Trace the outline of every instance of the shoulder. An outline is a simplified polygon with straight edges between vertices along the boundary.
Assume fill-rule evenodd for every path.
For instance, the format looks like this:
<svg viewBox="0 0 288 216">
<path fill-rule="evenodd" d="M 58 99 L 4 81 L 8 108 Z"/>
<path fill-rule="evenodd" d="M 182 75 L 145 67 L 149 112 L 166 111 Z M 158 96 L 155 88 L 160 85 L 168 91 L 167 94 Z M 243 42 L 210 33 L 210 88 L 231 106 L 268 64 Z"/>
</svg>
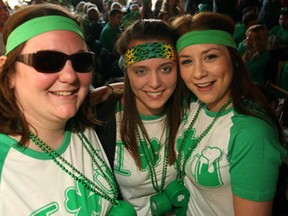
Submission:
<svg viewBox="0 0 288 216">
<path fill-rule="evenodd" d="M 240 130 L 238 131 L 242 133 L 245 132 L 251 132 L 251 130 L 254 132 L 259 132 L 263 133 L 265 131 L 275 131 L 272 125 L 260 118 L 246 115 L 240 114 L 234 111 L 234 115 L 232 118 L 233 126 L 235 130 Z"/>
<path fill-rule="evenodd" d="M 265 149 L 271 149 L 268 151 L 275 151 L 279 153 L 288 154 L 284 149 L 280 143 L 279 136 L 278 138 L 278 133 L 275 127 L 262 119 L 255 117 L 240 114 L 236 113 L 232 118 L 233 126 L 231 127 L 231 131 L 230 150 L 234 149 L 235 147 L 239 148 L 243 150 L 245 149 L 249 151 L 253 149 L 257 152 L 258 151 L 262 152 Z"/>
</svg>

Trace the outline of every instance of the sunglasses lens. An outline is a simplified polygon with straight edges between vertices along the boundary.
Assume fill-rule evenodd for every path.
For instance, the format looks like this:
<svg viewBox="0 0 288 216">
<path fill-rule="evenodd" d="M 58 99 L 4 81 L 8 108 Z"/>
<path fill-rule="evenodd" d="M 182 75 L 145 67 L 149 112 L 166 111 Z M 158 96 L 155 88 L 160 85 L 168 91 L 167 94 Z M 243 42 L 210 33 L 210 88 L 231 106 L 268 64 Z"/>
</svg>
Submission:
<svg viewBox="0 0 288 216">
<path fill-rule="evenodd" d="M 40 72 L 47 73 L 53 73 L 61 71 L 66 62 L 66 58 L 64 54 L 59 52 L 51 51 L 39 51 L 41 52 L 37 52 L 33 57 L 33 65 L 36 70 Z"/>
<path fill-rule="evenodd" d="M 87 52 L 85 53 L 78 53 L 74 54 L 71 56 L 71 60 L 73 65 L 74 70 L 77 72 L 82 73 L 91 72 L 93 70 L 94 62 L 94 54 L 92 53 Z"/>
</svg>

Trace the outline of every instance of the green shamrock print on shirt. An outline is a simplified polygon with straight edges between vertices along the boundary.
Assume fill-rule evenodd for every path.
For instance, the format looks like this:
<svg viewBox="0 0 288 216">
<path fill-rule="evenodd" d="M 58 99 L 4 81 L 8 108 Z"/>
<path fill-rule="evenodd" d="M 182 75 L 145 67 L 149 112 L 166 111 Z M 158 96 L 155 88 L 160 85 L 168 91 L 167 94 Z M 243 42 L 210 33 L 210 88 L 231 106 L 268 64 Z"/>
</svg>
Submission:
<svg viewBox="0 0 288 216">
<path fill-rule="evenodd" d="M 139 147 L 138 151 L 139 150 L 141 165 L 141 170 L 143 171 L 147 170 L 148 166 L 148 162 L 146 159 L 147 155 L 151 162 L 155 168 L 159 163 L 160 161 L 160 157 L 159 152 L 161 148 L 161 143 L 157 140 L 159 139 L 152 139 L 150 143 L 150 146 L 149 144 L 147 145 L 146 141 L 142 140 L 140 140 Z M 146 146 L 146 148 L 141 147 L 141 145 Z M 146 151 L 146 155 L 147 154 L 145 157 L 145 153 L 142 151 Z"/>
<path fill-rule="evenodd" d="M 68 212 L 76 216 L 100 215 L 101 211 L 101 198 L 95 193 L 90 191 L 84 187 L 81 183 L 77 182 L 77 188 L 75 187 L 68 187 L 65 193 L 65 206 Z"/>
<path fill-rule="evenodd" d="M 197 140 L 197 137 L 195 137 L 195 129 L 190 130 L 186 129 L 183 131 L 183 135 L 178 138 L 177 141 L 177 148 L 178 154 L 182 145 L 184 145 L 184 149 L 183 147 L 181 154 L 183 155 L 184 154 L 186 158 L 187 153 L 190 152 L 188 159 L 191 157 L 191 148 L 195 148 L 194 144 Z M 186 139 L 184 144 L 183 141 L 186 136 Z"/>
</svg>

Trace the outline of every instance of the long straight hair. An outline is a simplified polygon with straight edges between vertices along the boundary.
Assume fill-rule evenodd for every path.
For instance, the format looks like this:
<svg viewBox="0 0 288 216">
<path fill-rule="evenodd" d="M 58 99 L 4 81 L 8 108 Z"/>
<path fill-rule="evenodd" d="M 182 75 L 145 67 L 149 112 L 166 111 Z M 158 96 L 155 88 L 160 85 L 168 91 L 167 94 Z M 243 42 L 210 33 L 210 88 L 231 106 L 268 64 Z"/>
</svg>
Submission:
<svg viewBox="0 0 288 216">
<path fill-rule="evenodd" d="M 118 52 L 122 55 L 131 47 L 131 43 L 136 40 L 147 41 L 159 41 L 175 44 L 176 40 L 176 36 L 171 27 L 162 21 L 150 19 L 148 20 L 141 20 L 137 21 L 126 29 L 121 35 L 116 44 Z M 122 140 L 125 146 L 129 151 L 136 162 L 137 166 L 140 167 L 140 158 L 138 149 L 137 134 L 136 136 L 137 125 L 139 125 L 143 133 L 146 140 L 150 140 L 137 110 L 135 96 L 131 88 L 127 75 L 125 73 L 124 84 L 124 104 L 125 104 L 122 118 L 120 131 Z M 169 139 L 168 143 L 169 147 L 169 164 L 173 164 L 176 158 L 174 148 L 176 140 L 176 136 L 183 113 L 180 85 L 180 77 L 178 67 L 177 68 L 177 85 L 175 90 L 167 102 L 165 106 L 166 121 L 165 124 L 169 133 Z"/>
</svg>

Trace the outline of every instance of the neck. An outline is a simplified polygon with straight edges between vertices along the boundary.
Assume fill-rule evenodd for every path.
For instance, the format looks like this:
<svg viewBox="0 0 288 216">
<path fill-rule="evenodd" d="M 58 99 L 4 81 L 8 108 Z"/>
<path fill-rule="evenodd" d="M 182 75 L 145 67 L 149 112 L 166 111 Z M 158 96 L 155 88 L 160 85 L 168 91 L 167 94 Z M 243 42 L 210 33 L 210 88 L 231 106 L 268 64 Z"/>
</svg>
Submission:
<svg viewBox="0 0 288 216">
<path fill-rule="evenodd" d="M 65 125 L 67 124 L 55 125 L 39 125 L 38 123 L 37 127 L 34 123 L 33 127 L 30 127 L 31 132 L 32 132 L 35 134 L 42 140 L 49 145 L 52 149 L 56 150 L 62 143 L 65 135 Z M 30 140 L 27 146 L 27 147 L 37 151 L 43 151 Z"/>
</svg>

